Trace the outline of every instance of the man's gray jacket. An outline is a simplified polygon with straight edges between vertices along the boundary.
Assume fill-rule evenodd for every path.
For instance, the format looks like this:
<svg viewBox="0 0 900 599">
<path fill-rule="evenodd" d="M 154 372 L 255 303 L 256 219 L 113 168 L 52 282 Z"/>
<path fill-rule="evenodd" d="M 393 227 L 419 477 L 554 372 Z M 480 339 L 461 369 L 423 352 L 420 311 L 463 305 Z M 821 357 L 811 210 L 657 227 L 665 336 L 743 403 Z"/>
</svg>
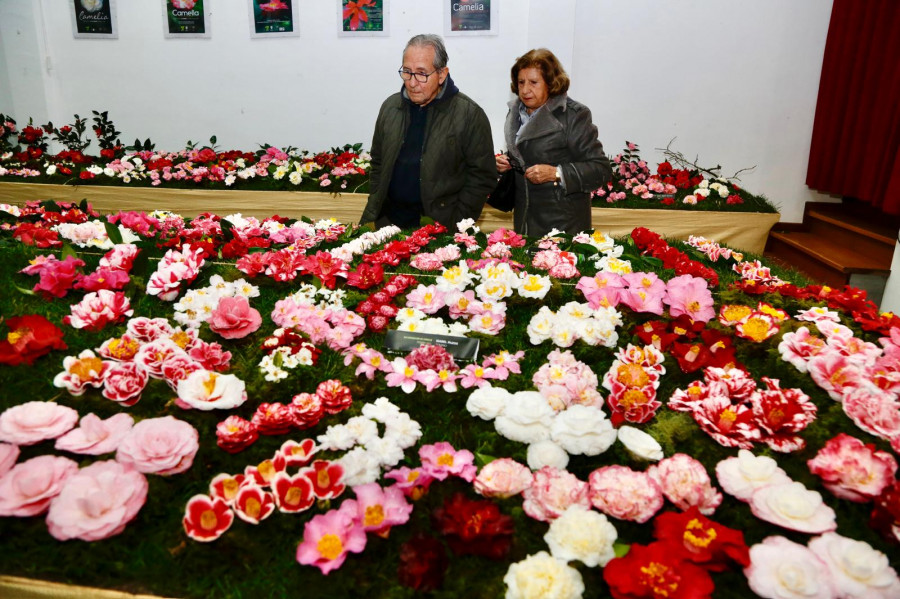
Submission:
<svg viewBox="0 0 900 599">
<path fill-rule="evenodd" d="M 473 100 L 458 91 L 448 75 L 442 94 L 452 93 L 451 97 L 432 102 L 428 109 L 421 163 L 420 185 L 423 214 L 450 228 L 463 219 L 478 219 L 487 197 L 496 184 L 497 176 L 490 125 L 485 113 Z M 370 192 L 367 204 L 360 219 L 361 223 L 373 222 L 380 216 L 387 198 L 390 179 L 410 121 L 409 103 L 401 91 L 387 98 L 381 107 L 377 120 L 371 149 Z"/>
</svg>

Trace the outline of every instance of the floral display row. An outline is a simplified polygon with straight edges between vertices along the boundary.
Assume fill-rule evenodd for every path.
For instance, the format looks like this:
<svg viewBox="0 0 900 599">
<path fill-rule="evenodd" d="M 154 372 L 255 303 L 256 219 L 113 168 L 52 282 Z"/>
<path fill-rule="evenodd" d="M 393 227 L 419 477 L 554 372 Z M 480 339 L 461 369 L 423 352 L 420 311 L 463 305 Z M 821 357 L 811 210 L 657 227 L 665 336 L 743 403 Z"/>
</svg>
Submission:
<svg viewBox="0 0 900 599">
<path fill-rule="evenodd" d="M 69 184 L 221 188 L 351 192 L 367 190 L 371 156 L 357 144 L 315 153 L 291 147 L 280 149 L 263 143 L 256 152 L 217 150 L 215 135 L 204 145 L 188 142 L 186 149 L 178 151 L 158 151 L 149 139 L 124 146 L 107 114 L 94 111 L 92 128 L 100 148 L 99 157 L 85 153 L 92 140 L 86 138 L 87 120 L 76 115 L 73 124 L 56 127 L 52 122 L 37 127 L 31 123 L 20 130 L 12 117 L 0 113 L 0 180 Z M 772 203 L 741 188 L 735 179 L 721 176 L 721 166 L 707 169 L 690 162 L 677 152 L 666 150 L 667 161 L 659 164 L 654 174 L 646 161 L 641 159 L 637 145 L 626 141 L 626 149 L 612 158 L 614 180 L 594 192 L 594 206 L 670 209 L 696 209 L 722 211 L 778 212 Z M 48 148 L 51 142 L 64 149 L 54 154 Z"/>
<path fill-rule="evenodd" d="M 0 508 L 5 574 L 177 596 L 280 596 L 302 587 L 312 596 L 409 596 L 427 590 L 437 597 L 895 597 L 900 591 L 896 545 L 900 540 L 900 492 L 896 456 L 900 448 L 900 317 L 878 311 L 862 291 L 792 283 L 792 277 L 699 236 L 675 247 L 645 228 L 617 241 L 600 231 L 528 239 L 504 229 L 485 235 L 470 221 L 452 230 L 431 222 L 414 231 L 295 220 L 206 214 L 189 221 L 171 212 L 122 212 L 101 217 L 89 207 L 47 202 L 0 206 L 0 266 L 9 286 L 0 303 L 5 337 L 0 342 Z"/>
</svg>

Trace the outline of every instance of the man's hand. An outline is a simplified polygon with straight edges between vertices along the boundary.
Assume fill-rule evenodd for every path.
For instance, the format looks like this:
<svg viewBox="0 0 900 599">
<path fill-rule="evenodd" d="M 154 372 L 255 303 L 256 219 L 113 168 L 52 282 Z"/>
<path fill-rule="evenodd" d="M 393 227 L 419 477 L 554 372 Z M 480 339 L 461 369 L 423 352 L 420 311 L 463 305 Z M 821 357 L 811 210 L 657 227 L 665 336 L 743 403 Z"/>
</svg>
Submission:
<svg viewBox="0 0 900 599">
<path fill-rule="evenodd" d="M 527 168 L 524 174 L 526 179 L 533 184 L 539 184 L 551 182 L 555 182 L 557 175 L 557 167 L 552 165 L 542 164 L 534 165 Z"/>
<path fill-rule="evenodd" d="M 504 173 L 512 168 L 507 155 L 502 153 L 495 156 L 496 168 L 499 173 Z"/>
</svg>

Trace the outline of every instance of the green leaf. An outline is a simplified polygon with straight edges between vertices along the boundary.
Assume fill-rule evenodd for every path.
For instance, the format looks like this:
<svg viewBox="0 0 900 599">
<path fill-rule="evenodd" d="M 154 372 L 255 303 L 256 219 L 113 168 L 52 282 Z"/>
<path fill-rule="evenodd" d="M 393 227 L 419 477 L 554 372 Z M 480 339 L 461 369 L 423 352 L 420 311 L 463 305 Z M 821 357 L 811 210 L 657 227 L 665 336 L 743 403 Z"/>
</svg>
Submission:
<svg viewBox="0 0 900 599">
<path fill-rule="evenodd" d="M 223 218 L 218 221 L 222 230 L 222 232 L 225 244 L 234 239 L 234 235 L 233 230 L 234 224 L 230 221 L 224 218 Z"/>
<path fill-rule="evenodd" d="M 16 285 L 13 285 L 16 290 L 25 295 L 35 296 L 35 292 L 31 290 L 27 289 L 25 289 Z"/>
<path fill-rule="evenodd" d="M 283 364 L 284 358 L 283 352 L 279 351 L 275 352 L 275 356 L 273 360 L 273 363 L 276 368 L 281 368 Z"/>
<path fill-rule="evenodd" d="M 61 253 L 61 260 L 65 260 L 69 255 L 78 259 L 78 255 L 76 251 L 72 246 L 72 245 L 68 243 L 64 243 Z"/>
<path fill-rule="evenodd" d="M 474 452 L 475 462 L 480 468 L 495 460 L 496 457 L 476 452 Z"/>
<path fill-rule="evenodd" d="M 630 545 L 623 544 L 619 543 L 614 543 L 613 547 L 614 551 L 616 557 L 624 557 L 628 553 L 630 549 Z"/>
<path fill-rule="evenodd" d="M 580 254 L 587 256 L 598 254 L 599 250 L 595 247 L 589 244 L 580 243 L 576 243 L 572 245 L 571 251 L 575 253 Z"/>
<path fill-rule="evenodd" d="M 119 230 L 118 226 L 114 224 L 104 220 L 104 224 L 107 234 L 108 238 L 116 245 L 123 243 L 123 239 L 120 231 Z"/>
<path fill-rule="evenodd" d="M 213 136 L 211 136 L 209 140 L 211 145 L 213 145 L 214 146 L 217 142 L 217 138 L 214 134 Z"/>
</svg>

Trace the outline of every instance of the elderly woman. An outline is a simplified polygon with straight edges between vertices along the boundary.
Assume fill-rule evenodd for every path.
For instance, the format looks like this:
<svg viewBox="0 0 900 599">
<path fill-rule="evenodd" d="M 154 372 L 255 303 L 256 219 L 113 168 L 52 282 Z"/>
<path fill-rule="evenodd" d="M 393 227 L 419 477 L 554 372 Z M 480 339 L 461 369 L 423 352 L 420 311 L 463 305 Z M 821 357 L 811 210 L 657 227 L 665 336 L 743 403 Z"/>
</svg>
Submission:
<svg viewBox="0 0 900 599">
<path fill-rule="evenodd" d="M 511 70 L 511 89 L 518 97 L 510 102 L 505 127 L 507 153 L 496 156 L 497 171 L 503 173 L 513 168 L 515 181 L 514 227 L 519 234 L 542 237 L 554 228 L 572 234 L 591 229 L 590 192 L 609 181 L 612 174 L 589 109 L 567 96 L 569 79 L 558 59 L 548 49 L 535 49 L 518 58 Z"/>
</svg>

